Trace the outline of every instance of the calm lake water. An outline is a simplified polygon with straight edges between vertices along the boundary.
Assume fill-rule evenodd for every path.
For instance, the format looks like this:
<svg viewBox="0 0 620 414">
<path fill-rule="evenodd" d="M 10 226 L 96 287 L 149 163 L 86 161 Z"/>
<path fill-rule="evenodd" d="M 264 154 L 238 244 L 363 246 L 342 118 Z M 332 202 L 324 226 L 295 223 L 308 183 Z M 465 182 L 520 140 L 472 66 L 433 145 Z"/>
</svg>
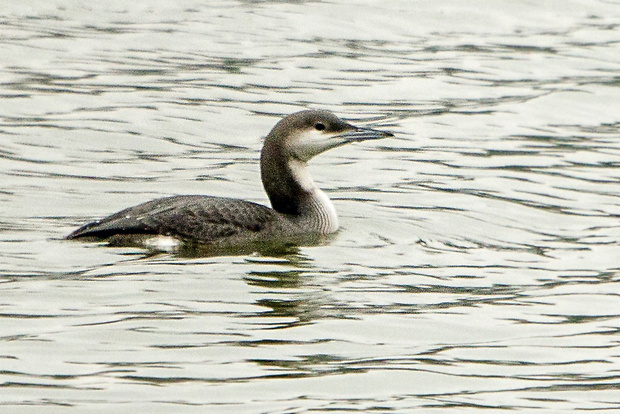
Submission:
<svg viewBox="0 0 620 414">
<path fill-rule="evenodd" d="M 93 2 L 35 0 L 3 3 L 0 25 L 0 412 L 226 413 L 378 412 L 453 412 L 460 409 L 523 412 L 618 411 L 620 406 L 620 6 L 619 0 L 472 1 L 171 1 Z M 186 257 L 62 240 L 65 235 L 83 223 L 155 197 L 177 194 L 211 194 L 267 202 L 260 183 L 258 157 L 263 137 L 280 117 L 304 108 L 328 108 L 347 120 L 391 130 L 396 138 L 338 148 L 315 159 L 311 167 L 315 180 L 333 199 L 340 216 L 342 232 L 326 246 L 302 247 L 283 256 Z"/>
</svg>

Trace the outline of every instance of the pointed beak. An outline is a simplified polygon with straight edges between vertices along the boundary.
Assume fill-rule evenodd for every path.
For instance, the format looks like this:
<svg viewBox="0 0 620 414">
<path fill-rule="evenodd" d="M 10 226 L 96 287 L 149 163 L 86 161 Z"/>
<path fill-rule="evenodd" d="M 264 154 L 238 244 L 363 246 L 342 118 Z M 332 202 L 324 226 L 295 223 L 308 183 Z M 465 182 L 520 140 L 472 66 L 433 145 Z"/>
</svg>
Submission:
<svg viewBox="0 0 620 414">
<path fill-rule="evenodd" d="M 370 128 L 356 127 L 351 125 L 351 129 L 343 133 L 338 135 L 337 137 L 342 139 L 346 142 L 354 142 L 367 140 L 380 139 L 394 136 L 394 134 L 390 132 L 378 130 Z"/>
</svg>

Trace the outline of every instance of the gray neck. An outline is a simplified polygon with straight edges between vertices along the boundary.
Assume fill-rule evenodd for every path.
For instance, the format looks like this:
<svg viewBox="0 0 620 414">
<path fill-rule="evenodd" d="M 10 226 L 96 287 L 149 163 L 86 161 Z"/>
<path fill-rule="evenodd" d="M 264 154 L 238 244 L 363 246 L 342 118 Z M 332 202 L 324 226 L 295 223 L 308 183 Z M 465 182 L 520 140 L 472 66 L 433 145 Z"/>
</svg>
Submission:
<svg viewBox="0 0 620 414">
<path fill-rule="evenodd" d="M 317 187 L 306 168 L 306 163 L 289 157 L 284 151 L 279 140 L 269 140 L 268 136 L 261 154 L 261 176 L 264 188 L 275 211 L 285 215 L 305 230 L 326 234 L 334 232 L 338 229 L 338 220 L 334 206 L 325 193 Z"/>
</svg>

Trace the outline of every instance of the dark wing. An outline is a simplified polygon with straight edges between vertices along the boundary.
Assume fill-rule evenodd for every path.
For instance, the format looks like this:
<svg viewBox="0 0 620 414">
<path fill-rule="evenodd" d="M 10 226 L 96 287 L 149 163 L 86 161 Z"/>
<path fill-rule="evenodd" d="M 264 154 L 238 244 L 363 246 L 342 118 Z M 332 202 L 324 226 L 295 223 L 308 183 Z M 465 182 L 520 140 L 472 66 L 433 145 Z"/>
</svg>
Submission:
<svg viewBox="0 0 620 414">
<path fill-rule="evenodd" d="M 277 212 L 265 206 L 237 199 L 202 196 L 175 196 L 150 201 L 121 211 L 96 222 L 87 224 L 70 234 L 67 238 L 72 239 L 83 237 L 105 238 L 120 234 L 153 234 L 170 235 L 203 242 L 208 242 L 245 232 L 258 232 L 277 219 Z"/>
</svg>

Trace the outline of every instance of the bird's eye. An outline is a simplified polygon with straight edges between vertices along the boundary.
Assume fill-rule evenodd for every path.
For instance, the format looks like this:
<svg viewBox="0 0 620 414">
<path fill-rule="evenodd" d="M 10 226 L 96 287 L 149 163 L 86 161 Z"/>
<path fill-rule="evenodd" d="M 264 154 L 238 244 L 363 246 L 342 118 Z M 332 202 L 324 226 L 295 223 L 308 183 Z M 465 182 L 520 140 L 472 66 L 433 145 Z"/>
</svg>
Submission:
<svg viewBox="0 0 620 414">
<path fill-rule="evenodd" d="M 323 123 L 319 122 L 315 124 L 315 129 L 319 131 L 325 130 L 326 126 Z"/>
</svg>

